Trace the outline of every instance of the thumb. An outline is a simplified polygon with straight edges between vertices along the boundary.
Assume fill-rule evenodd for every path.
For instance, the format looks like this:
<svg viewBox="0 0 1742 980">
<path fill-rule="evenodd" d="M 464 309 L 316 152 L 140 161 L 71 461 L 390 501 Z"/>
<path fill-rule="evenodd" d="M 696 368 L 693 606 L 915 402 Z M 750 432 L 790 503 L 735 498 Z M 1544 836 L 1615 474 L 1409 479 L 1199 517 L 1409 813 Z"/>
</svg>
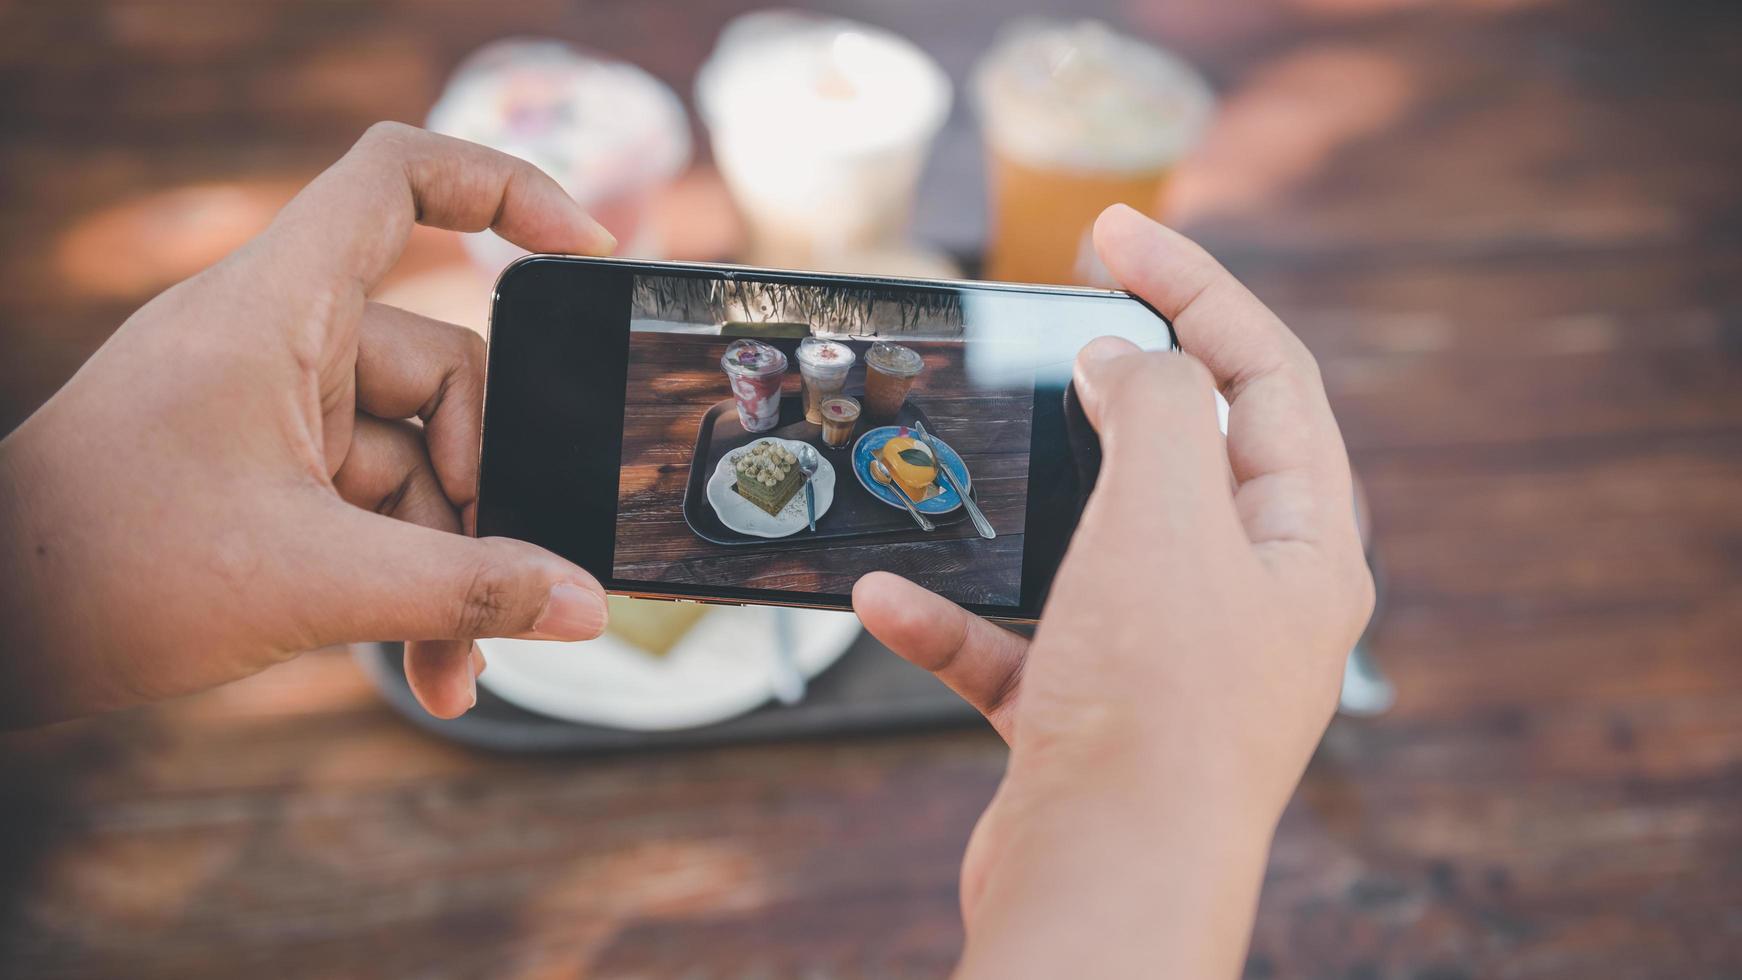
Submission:
<svg viewBox="0 0 1742 980">
<path fill-rule="evenodd" d="M 1110 399 L 1111 380 L 1106 369 L 1108 363 L 1142 351 L 1137 345 L 1126 339 L 1114 336 L 1103 336 L 1090 341 L 1078 353 L 1073 373 L 1073 383 L 1085 415 L 1098 434 L 1104 434 L 1103 424 Z"/>
<path fill-rule="evenodd" d="M 604 590 L 588 572 L 535 545 L 507 538 L 472 538 L 388 518 L 335 501 L 334 540 L 325 559 L 327 567 L 339 570 L 325 581 L 315 609 L 323 610 L 315 631 L 323 643 L 397 640 L 472 639 L 480 637 L 512 637 L 569 641 L 591 639 L 602 633 L 607 617 Z"/>
<path fill-rule="evenodd" d="M 982 713 L 1008 744 L 1012 740 L 1015 705 L 1029 641 L 971 613 L 944 598 L 889 572 L 873 572 L 858 580 L 852 592 L 853 607 L 869 632 L 901 657 L 932 673 Z"/>
<path fill-rule="evenodd" d="M 1146 532 L 1172 537 L 1189 528 L 1174 525 L 1202 525 L 1201 517 L 1214 513 L 1233 519 L 1226 450 L 1217 425 L 1214 385 L 1207 369 L 1191 355 L 1170 351 L 1141 352 L 1122 341 L 1104 338 L 1085 346 L 1076 364 L 1074 381 L 1084 412 L 1102 442 L 1102 470 L 1082 526 L 1094 526 L 1097 516 L 1116 515 L 1121 535 Z M 1156 492 L 1166 492 L 1170 506 L 1154 507 Z"/>
</svg>

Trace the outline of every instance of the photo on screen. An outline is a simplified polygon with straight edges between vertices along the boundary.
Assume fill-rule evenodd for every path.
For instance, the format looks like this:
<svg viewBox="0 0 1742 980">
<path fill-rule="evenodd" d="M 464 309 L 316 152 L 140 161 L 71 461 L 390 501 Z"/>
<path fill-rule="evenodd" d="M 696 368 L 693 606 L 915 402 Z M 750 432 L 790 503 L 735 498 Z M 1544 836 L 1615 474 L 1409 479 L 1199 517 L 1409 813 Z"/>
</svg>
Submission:
<svg viewBox="0 0 1742 980">
<path fill-rule="evenodd" d="M 633 288 L 613 576 L 629 582 L 758 588 L 845 595 L 860 576 L 875 570 L 893 571 L 958 602 L 1013 606 L 1020 600 L 1035 379 L 1024 356 L 998 356 L 998 346 L 1021 347 L 1025 338 L 1012 332 L 967 346 L 965 336 L 988 334 L 957 290 L 799 284 L 698 276 L 637 275 Z M 995 536 L 979 534 L 963 496 L 981 511 Z"/>
</svg>

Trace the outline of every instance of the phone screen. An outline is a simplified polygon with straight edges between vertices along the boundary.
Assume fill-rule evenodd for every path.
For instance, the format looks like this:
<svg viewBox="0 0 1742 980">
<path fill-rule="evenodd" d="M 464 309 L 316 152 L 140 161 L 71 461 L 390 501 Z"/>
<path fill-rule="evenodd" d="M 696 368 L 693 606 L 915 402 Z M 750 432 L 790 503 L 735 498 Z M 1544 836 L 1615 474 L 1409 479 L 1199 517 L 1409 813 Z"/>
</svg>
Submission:
<svg viewBox="0 0 1742 980">
<path fill-rule="evenodd" d="M 892 571 L 985 615 L 1035 619 L 1092 481 L 1095 450 L 1067 417 L 1065 393 L 1076 351 L 1094 336 L 1121 335 L 1147 348 L 1172 347 L 1171 328 L 1153 310 L 1122 294 L 537 256 L 505 272 L 493 316 L 479 513 L 480 533 L 506 533 L 544 545 L 588 568 L 613 591 L 638 595 L 846 607 L 854 581 L 870 571 Z"/>
</svg>

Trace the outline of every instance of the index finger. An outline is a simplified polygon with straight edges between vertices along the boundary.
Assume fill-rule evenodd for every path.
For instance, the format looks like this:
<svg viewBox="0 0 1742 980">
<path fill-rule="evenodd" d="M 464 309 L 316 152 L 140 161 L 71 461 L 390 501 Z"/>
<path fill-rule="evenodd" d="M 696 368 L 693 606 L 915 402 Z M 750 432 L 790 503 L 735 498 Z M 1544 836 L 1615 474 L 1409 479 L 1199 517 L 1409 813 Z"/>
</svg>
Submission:
<svg viewBox="0 0 1742 980">
<path fill-rule="evenodd" d="M 1229 401 L 1228 461 L 1245 501 L 1237 500 L 1244 519 L 1253 519 L 1260 508 L 1277 513 L 1270 505 L 1303 489 L 1308 500 L 1322 507 L 1350 510 L 1351 493 L 1347 459 L 1313 356 L 1279 319 L 1200 246 L 1131 209 L 1120 204 L 1103 212 L 1094 229 L 1098 254 L 1116 278 L 1172 321 L 1182 348 L 1206 365 Z M 1310 528 L 1289 525 L 1263 537 L 1314 537 Z"/>
<path fill-rule="evenodd" d="M 391 122 L 373 125 L 348 153 L 306 187 L 280 213 L 262 238 L 262 248 L 274 261 L 324 282 L 355 279 L 367 294 L 396 262 L 415 223 L 459 231 L 493 230 L 516 245 L 534 251 L 604 254 L 615 248 L 616 240 L 548 176 L 528 162 L 482 146 Z"/>
</svg>

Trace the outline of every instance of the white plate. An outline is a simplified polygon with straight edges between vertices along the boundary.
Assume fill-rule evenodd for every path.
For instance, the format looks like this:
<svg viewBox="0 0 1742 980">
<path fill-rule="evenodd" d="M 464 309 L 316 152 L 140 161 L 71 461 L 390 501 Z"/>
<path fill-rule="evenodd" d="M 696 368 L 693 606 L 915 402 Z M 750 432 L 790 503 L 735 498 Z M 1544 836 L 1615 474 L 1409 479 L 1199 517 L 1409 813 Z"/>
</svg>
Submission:
<svg viewBox="0 0 1742 980">
<path fill-rule="evenodd" d="M 654 657 L 610 634 L 586 643 L 493 639 L 478 640 L 489 666 L 479 679 L 481 686 L 523 709 L 568 721 L 642 731 L 682 729 L 724 721 L 757 708 L 772 698 L 776 667 L 777 615 L 791 615 L 795 665 L 808 679 L 823 671 L 845 652 L 862 630 L 852 613 L 765 607 L 714 607 L 664 657 Z"/>
<path fill-rule="evenodd" d="M 787 502 L 779 515 L 772 516 L 733 490 L 736 479 L 733 464 L 738 455 L 753 444 L 726 454 L 720 461 L 706 488 L 707 499 L 722 522 L 729 528 L 744 534 L 767 538 L 784 537 L 809 528 L 803 488 Z M 819 468 L 812 478 L 816 501 L 816 517 L 820 521 L 832 503 L 836 475 L 832 465 L 818 450 Z M 769 440 L 781 445 L 796 455 L 807 444 L 798 440 L 773 438 Z"/>
</svg>

